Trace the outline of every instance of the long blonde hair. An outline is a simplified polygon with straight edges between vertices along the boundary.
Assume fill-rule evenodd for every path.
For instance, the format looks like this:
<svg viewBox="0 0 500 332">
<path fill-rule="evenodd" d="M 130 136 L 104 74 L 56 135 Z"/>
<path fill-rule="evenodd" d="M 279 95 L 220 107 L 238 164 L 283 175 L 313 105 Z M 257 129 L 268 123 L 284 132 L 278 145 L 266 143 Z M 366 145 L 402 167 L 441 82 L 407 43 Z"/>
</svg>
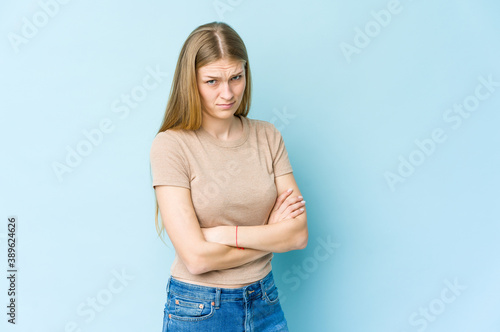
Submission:
<svg viewBox="0 0 500 332">
<path fill-rule="evenodd" d="M 193 30 L 186 40 L 180 52 L 175 71 L 164 117 L 158 133 L 170 129 L 177 129 L 196 130 L 200 128 L 202 123 L 202 115 L 200 94 L 198 90 L 196 73 L 199 68 L 221 59 L 225 58 L 244 62 L 246 85 L 242 100 L 235 114 L 239 116 L 247 116 L 251 102 L 251 77 L 250 66 L 247 52 L 244 42 L 234 29 L 224 22 L 213 22 L 199 26 Z M 163 242 L 162 234 L 165 229 L 163 224 L 158 222 L 159 208 L 155 190 L 156 211 L 155 218 L 156 231 Z"/>
</svg>

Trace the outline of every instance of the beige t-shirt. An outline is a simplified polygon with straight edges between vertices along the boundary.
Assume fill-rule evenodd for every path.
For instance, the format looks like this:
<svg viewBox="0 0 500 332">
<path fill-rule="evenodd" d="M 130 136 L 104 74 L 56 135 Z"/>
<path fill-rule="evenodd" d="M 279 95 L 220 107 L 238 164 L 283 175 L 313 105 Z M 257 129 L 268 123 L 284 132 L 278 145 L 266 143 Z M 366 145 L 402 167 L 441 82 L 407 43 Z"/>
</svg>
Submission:
<svg viewBox="0 0 500 332">
<path fill-rule="evenodd" d="M 150 158 L 153 181 L 152 186 L 163 185 L 179 186 L 190 189 L 194 208 L 201 227 L 211 227 L 221 225 L 265 225 L 277 198 L 277 193 L 274 178 L 293 171 L 288 156 L 282 136 L 273 124 L 262 120 L 251 119 L 241 116 L 243 127 L 243 135 L 238 140 L 226 141 L 220 140 L 212 136 L 201 127 L 197 130 L 168 130 L 158 133 L 152 143 Z M 272 252 L 249 263 L 233 268 L 208 272 L 200 275 L 191 275 L 177 253 L 171 268 L 172 276 L 200 282 L 219 284 L 237 284 L 253 282 L 266 276 L 271 270 Z"/>
</svg>

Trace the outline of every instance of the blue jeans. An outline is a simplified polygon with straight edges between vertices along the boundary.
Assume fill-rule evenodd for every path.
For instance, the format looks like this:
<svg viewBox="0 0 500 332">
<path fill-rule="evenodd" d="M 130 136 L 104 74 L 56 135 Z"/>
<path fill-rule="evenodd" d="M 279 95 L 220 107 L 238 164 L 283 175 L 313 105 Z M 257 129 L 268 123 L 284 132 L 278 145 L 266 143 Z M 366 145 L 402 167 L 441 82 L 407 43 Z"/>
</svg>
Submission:
<svg viewBox="0 0 500 332">
<path fill-rule="evenodd" d="M 282 331 L 288 331 L 287 323 L 278 298 L 278 290 L 274 283 L 272 271 L 266 277 L 247 286 L 239 288 L 220 288 L 201 286 L 183 282 L 170 277 L 166 286 L 167 298 L 164 311 L 163 332 L 170 331 L 204 331 L 224 332 L 257 331 L 261 332 Z"/>
</svg>

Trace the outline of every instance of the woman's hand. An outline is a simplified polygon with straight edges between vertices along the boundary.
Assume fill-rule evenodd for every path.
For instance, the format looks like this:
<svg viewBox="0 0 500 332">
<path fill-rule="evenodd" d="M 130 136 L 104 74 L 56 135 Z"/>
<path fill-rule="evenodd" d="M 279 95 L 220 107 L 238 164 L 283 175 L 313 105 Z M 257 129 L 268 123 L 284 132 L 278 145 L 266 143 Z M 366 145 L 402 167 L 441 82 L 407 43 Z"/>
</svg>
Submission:
<svg viewBox="0 0 500 332">
<path fill-rule="evenodd" d="M 278 197 L 268 220 L 268 224 L 277 223 L 285 219 L 293 218 L 303 213 L 304 210 L 303 207 L 305 203 L 302 196 L 288 198 L 294 190 L 290 190 L 285 192 Z"/>
<path fill-rule="evenodd" d="M 268 224 L 274 224 L 286 219 L 294 218 L 304 212 L 303 206 L 306 206 L 302 196 L 294 197 L 290 197 L 293 191 L 293 190 L 285 192 L 278 197 L 268 220 Z M 231 246 L 235 246 L 235 226 L 214 226 L 216 227 L 201 228 L 204 238 L 208 242 L 223 244 Z"/>
</svg>

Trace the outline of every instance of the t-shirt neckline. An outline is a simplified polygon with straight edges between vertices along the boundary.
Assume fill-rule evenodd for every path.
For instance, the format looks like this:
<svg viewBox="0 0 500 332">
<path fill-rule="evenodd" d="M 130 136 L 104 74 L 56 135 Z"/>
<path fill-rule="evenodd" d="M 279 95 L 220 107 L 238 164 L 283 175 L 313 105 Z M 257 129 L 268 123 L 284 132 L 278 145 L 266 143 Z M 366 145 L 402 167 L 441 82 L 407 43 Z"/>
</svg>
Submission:
<svg viewBox="0 0 500 332">
<path fill-rule="evenodd" d="M 218 146 L 225 147 L 236 147 L 242 145 L 247 139 L 249 135 L 249 127 L 248 118 L 244 116 L 236 116 L 241 119 L 243 126 L 243 133 L 239 139 L 233 140 L 228 141 L 222 140 L 216 138 L 210 134 L 202 127 L 197 130 L 200 136 L 212 143 Z"/>
</svg>

